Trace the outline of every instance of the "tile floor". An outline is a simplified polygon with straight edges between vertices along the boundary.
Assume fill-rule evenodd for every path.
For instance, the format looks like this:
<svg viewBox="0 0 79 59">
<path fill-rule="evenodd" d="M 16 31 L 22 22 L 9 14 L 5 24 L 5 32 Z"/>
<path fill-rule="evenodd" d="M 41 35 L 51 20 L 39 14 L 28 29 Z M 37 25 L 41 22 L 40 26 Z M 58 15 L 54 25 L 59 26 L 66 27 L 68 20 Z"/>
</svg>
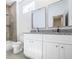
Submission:
<svg viewBox="0 0 79 59">
<path fill-rule="evenodd" d="M 8 51 L 7 53 L 6 51 L 6 59 L 28 59 L 30 58 L 26 58 L 23 53 L 23 52 L 18 53 L 20 54 L 13 54 L 12 51 Z"/>
</svg>

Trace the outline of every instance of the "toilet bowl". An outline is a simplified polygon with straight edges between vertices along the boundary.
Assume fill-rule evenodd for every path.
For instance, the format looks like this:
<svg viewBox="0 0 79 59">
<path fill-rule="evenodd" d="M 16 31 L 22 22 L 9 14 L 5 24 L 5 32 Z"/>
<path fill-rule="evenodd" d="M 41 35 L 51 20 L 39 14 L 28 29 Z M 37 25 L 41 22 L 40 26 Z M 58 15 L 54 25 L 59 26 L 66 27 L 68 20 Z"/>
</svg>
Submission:
<svg viewBox="0 0 79 59">
<path fill-rule="evenodd" d="M 22 42 L 13 42 L 12 46 L 13 50 L 13 53 L 16 54 L 22 51 Z"/>
<path fill-rule="evenodd" d="M 14 48 L 12 48 L 12 43 L 14 42 L 10 41 L 6 41 L 6 52 L 10 51 Z"/>
</svg>

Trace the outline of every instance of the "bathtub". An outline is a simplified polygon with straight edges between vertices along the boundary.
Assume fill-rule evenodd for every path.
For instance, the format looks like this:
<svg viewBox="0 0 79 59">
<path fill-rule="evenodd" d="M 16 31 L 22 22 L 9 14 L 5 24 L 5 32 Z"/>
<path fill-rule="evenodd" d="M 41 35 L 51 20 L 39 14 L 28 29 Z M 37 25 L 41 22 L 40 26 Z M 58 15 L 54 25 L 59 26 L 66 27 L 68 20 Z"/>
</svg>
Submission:
<svg viewBox="0 0 79 59">
<path fill-rule="evenodd" d="M 15 42 L 11 41 L 6 41 L 6 51 L 8 51 L 12 50 L 12 44 Z"/>
</svg>

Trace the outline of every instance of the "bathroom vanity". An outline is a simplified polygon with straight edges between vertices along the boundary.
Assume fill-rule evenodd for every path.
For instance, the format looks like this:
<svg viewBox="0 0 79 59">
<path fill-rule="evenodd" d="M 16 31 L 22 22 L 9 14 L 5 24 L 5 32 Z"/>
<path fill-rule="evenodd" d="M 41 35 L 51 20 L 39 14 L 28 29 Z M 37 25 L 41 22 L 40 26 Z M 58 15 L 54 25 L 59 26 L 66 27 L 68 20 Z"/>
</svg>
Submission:
<svg viewBox="0 0 79 59">
<path fill-rule="evenodd" d="M 52 34 L 38 33 L 25 33 L 24 36 L 24 52 L 25 56 L 30 58 L 33 59 L 72 59 L 72 35 L 65 35 L 61 34 L 63 35 L 56 34 Z"/>
<path fill-rule="evenodd" d="M 72 22 L 71 16 L 70 5 L 69 1 L 72 1 L 70 0 L 62 0 L 60 1 L 59 1 L 55 3 L 49 5 L 43 8 L 38 9 L 33 11 L 32 14 L 32 31 L 29 33 L 25 33 L 24 36 L 24 52 L 25 56 L 30 58 L 33 59 L 72 59 L 72 25 L 71 20 Z M 56 30 L 59 29 L 58 31 Z"/>
</svg>

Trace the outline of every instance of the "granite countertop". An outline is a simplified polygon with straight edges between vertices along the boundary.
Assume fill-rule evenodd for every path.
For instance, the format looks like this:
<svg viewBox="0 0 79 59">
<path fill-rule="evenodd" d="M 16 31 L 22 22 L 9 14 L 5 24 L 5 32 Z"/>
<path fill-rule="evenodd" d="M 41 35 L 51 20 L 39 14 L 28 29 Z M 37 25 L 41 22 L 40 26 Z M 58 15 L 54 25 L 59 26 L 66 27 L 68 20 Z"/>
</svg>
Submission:
<svg viewBox="0 0 79 59">
<path fill-rule="evenodd" d="M 72 35 L 72 33 L 55 33 L 57 32 L 51 33 L 34 33 L 28 32 L 30 33 L 23 33 L 26 34 L 44 34 L 55 35 Z"/>
<path fill-rule="evenodd" d="M 39 33 L 37 30 L 38 29 L 31 30 L 31 32 L 27 33 L 26 32 L 23 34 L 44 34 L 57 35 L 72 35 L 72 26 L 68 27 L 65 28 L 63 27 L 59 29 L 59 32 L 57 32 L 57 28 L 49 29 L 50 30 L 43 29 L 39 29 Z"/>
<path fill-rule="evenodd" d="M 65 30 L 58 32 L 57 32 L 53 30 L 43 30 L 38 32 L 32 31 L 28 33 L 23 33 L 26 34 L 44 34 L 57 35 L 72 35 L 72 30 Z"/>
</svg>

